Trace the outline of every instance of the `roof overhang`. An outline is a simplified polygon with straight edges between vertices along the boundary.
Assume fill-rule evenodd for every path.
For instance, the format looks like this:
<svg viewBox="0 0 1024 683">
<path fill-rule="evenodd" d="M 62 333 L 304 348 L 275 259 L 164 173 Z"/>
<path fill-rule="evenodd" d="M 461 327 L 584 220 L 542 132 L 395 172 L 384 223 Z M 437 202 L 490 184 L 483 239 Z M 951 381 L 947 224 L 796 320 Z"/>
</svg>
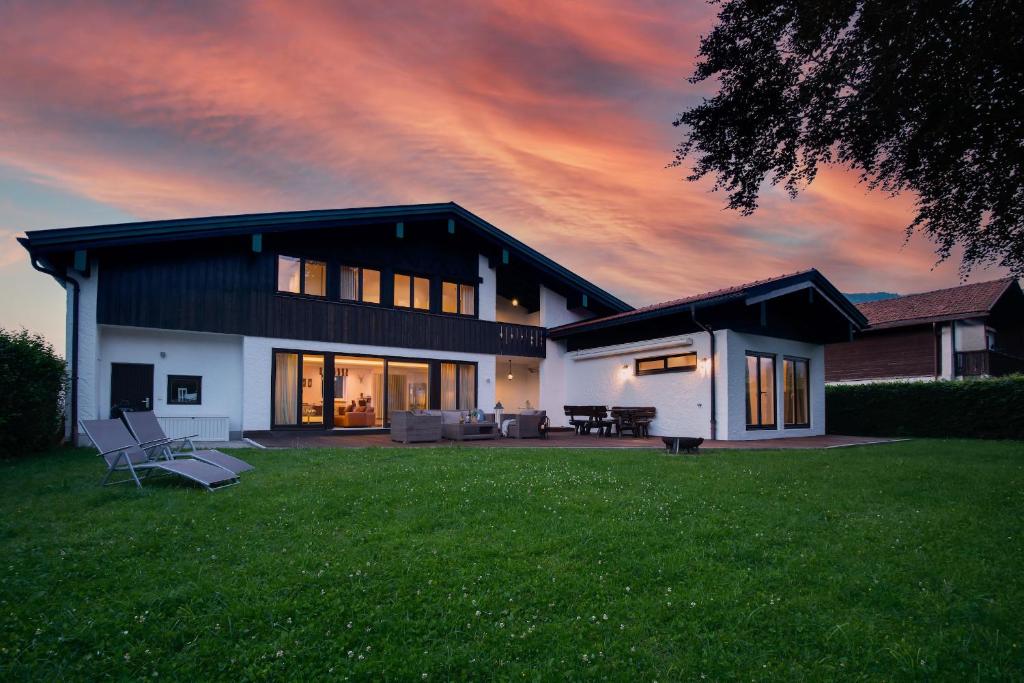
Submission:
<svg viewBox="0 0 1024 683">
<path fill-rule="evenodd" d="M 587 295 L 588 300 L 616 312 L 633 310 L 630 305 L 552 260 L 454 202 L 442 203 L 218 216 L 28 231 L 19 241 L 35 259 L 78 251 L 244 235 L 333 228 L 399 221 L 452 219 L 468 227 L 486 243 L 499 250 L 506 250 L 510 259 L 534 268 L 568 288 Z"/>
<path fill-rule="evenodd" d="M 699 311 L 741 302 L 747 306 L 752 306 L 802 291 L 812 291 L 832 306 L 849 324 L 852 330 L 858 331 L 867 327 L 867 320 L 854 305 L 817 270 L 812 269 L 794 275 L 731 290 L 724 294 L 680 300 L 675 303 L 561 326 L 549 330 L 549 337 L 553 339 L 563 339 L 578 335 L 686 313 L 696 317 Z"/>
</svg>

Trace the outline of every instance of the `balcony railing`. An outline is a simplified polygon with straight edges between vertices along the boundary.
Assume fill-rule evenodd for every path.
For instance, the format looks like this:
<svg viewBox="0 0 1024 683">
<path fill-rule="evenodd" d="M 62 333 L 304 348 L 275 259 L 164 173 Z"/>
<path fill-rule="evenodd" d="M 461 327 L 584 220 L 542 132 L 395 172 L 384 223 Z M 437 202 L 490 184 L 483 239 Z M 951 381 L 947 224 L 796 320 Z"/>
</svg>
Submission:
<svg viewBox="0 0 1024 683">
<path fill-rule="evenodd" d="M 965 377 L 986 376 L 1000 376 L 1024 371 L 1024 358 L 1004 353 L 994 350 L 972 351 L 956 352 L 956 375 Z"/>
<path fill-rule="evenodd" d="M 545 328 L 526 325 L 506 323 L 496 323 L 498 330 L 500 355 L 539 357 L 545 357 L 546 341 L 546 332 Z"/>
</svg>

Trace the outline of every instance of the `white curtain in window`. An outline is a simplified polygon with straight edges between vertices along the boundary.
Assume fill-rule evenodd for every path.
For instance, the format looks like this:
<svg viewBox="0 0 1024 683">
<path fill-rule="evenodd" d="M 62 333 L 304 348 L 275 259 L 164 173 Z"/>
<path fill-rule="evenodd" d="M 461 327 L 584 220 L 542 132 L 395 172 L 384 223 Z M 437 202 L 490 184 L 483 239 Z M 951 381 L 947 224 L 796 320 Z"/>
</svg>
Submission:
<svg viewBox="0 0 1024 683">
<path fill-rule="evenodd" d="M 402 374 L 396 374 L 389 372 L 388 377 L 388 404 L 389 413 L 395 411 L 402 411 L 408 409 L 408 397 L 406 376 Z"/>
<path fill-rule="evenodd" d="M 460 312 L 464 315 L 474 315 L 475 311 L 475 288 L 470 285 L 460 285 L 459 291 L 460 301 Z"/>
<path fill-rule="evenodd" d="M 457 408 L 456 399 L 457 393 L 456 388 L 457 376 L 456 372 L 457 368 L 456 364 L 452 363 L 441 363 L 441 410 L 454 410 Z"/>
<path fill-rule="evenodd" d="M 471 410 L 477 408 L 475 391 L 476 389 L 476 366 L 469 364 L 459 365 L 459 403 L 458 408 L 461 410 Z"/>
<path fill-rule="evenodd" d="M 298 371 L 298 355 L 289 353 L 276 353 L 275 358 L 275 424 L 282 425 L 290 425 L 297 424 Z"/>
<path fill-rule="evenodd" d="M 347 266 L 341 266 L 340 299 L 354 301 L 359 299 L 358 290 L 358 277 L 359 273 L 358 268 Z"/>
</svg>

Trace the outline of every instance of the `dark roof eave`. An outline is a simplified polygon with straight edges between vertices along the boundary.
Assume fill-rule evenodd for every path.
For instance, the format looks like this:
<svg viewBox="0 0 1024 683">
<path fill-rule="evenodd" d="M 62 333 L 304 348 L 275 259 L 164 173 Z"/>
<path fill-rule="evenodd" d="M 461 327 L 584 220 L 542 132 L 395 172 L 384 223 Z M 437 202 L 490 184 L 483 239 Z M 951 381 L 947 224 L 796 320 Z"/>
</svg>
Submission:
<svg viewBox="0 0 1024 683">
<path fill-rule="evenodd" d="M 547 334 L 553 339 L 560 339 L 579 334 L 664 316 L 668 316 L 717 305 L 733 300 L 742 299 L 778 290 L 782 290 L 796 283 L 807 282 L 820 289 L 855 329 L 861 330 L 867 327 L 867 318 L 815 268 L 790 276 L 764 283 L 757 284 L 721 295 L 670 305 L 588 321 L 573 323 L 550 329 Z"/>
<path fill-rule="evenodd" d="M 890 329 L 943 322 L 954 321 L 976 318 L 982 318 L 986 317 L 990 314 L 990 310 L 978 310 L 980 311 L 966 312 L 948 315 L 904 319 L 889 321 L 882 323 L 870 324 L 863 330 L 867 332 L 877 330 Z"/>
<path fill-rule="evenodd" d="M 744 292 L 739 292 L 704 300 L 651 310 L 618 318 L 599 318 L 592 321 L 583 321 L 579 323 L 572 323 L 557 327 L 548 330 L 548 337 L 552 339 L 562 339 L 576 334 L 604 329 L 660 317 L 665 317 L 682 313 L 690 313 L 691 311 L 745 298 L 748 294 Z"/>
<path fill-rule="evenodd" d="M 504 246 L 524 261 L 585 292 L 599 304 L 618 312 L 634 310 L 630 305 L 550 259 L 454 202 L 441 203 L 239 215 L 192 218 L 29 231 L 18 241 L 33 255 L 164 241 L 171 241 L 250 234 L 259 231 L 280 232 L 303 229 L 322 223 L 353 223 L 451 215 L 460 218 L 473 225 L 488 241 Z"/>
</svg>

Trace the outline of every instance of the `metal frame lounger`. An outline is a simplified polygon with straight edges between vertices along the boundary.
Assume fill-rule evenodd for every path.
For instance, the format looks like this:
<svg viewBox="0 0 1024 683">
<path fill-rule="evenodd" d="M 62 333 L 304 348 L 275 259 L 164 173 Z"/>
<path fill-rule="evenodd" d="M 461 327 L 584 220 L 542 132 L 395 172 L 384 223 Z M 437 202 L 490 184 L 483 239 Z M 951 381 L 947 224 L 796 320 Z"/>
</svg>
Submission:
<svg viewBox="0 0 1024 683">
<path fill-rule="evenodd" d="M 190 458 L 168 459 L 153 459 L 148 451 L 162 454 L 165 443 L 159 442 L 138 443 L 120 419 L 80 421 L 81 428 L 97 448 L 109 467 L 100 485 L 110 485 L 134 481 L 137 487 L 142 488 L 141 480 L 156 472 L 176 475 L 192 481 L 211 491 L 217 490 L 239 483 L 238 475 L 225 468 Z M 115 481 L 109 481 L 114 472 L 129 472 L 131 477 Z"/>
<path fill-rule="evenodd" d="M 160 446 L 167 460 L 185 456 L 227 469 L 236 474 L 255 469 L 252 465 L 240 459 L 216 450 L 207 449 L 197 450 L 192 440 L 196 435 L 173 438 L 167 437 L 154 413 L 150 411 L 141 411 L 137 412 L 124 412 L 123 417 L 129 429 L 140 443 L 155 443 L 159 441 L 167 442 Z M 171 444 L 180 442 L 179 450 L 173 450 Z"/>
</svg>

